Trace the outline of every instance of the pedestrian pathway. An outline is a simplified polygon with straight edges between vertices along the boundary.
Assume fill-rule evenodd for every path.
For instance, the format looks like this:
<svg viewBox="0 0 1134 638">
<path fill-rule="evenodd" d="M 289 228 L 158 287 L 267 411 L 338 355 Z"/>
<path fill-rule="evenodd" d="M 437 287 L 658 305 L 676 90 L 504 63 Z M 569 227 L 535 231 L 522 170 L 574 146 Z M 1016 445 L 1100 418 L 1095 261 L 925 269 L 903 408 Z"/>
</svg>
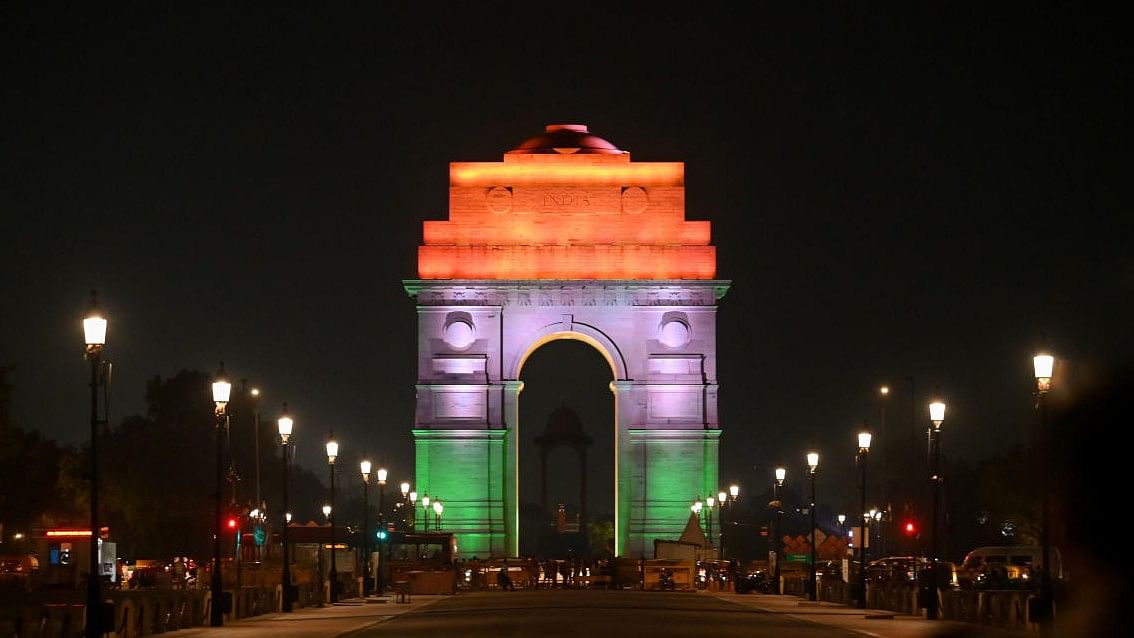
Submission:
<svg viewBox="0 0 1134 638">
<path fill-rule="evenodd" d="M 798 619 L 841 628 L 861 635 L 882 638 L 1022 638 L 1032 635 L 1028 632 L 994 629 L 957 621 L 930 621 L 921 616 L 914 616 L 874 609 L 865 610 L 834 603 L 807 601 L 795 596 L 760 594 L 742 594 L 701 591 L 702 595 L 711 595 L 723 600 L 770 613 L 782 614 Z"/>
<path fill-rule="evenodd" d="M 270 613 L 231 622 L 222 627 L 193 627 L 175 632 L 176 638 L 257 638 L 268 636 L 275 638 L 327 638 L 352 632 L 422 608 L 452 596 L 432 595 L 414 595 L 409 603 L 396 603 L 392 596 L 372 596 L 366 599 L 346 599 L 339 603 L 322 607 L 296 608 L 292 613 Z"/>
</svg>

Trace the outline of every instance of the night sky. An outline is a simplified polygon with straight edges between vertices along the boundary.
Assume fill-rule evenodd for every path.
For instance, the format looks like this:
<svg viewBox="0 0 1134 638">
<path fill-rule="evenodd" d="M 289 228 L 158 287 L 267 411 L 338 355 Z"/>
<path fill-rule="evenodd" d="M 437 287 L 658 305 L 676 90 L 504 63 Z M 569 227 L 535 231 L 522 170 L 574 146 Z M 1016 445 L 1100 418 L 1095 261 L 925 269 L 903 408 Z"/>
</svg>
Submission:
<svg viewBox="0 0 1134 638">
<path fill-rule="evenodd" d="M 1130 48 L 1123 45 L 1125 21 L 1072 7 L 1024 5 L 996 14 L 983 7 L 871 8 L 852 3 L 698 4 L 673 13 L 656 3 L 616 9 L 601 3 L 450 7 L 437 3 L 392 3 L 358 12 L 320 7 L 201 9 L 194 3 L 148 3 L 126 8 L 0 8 L 0 40 L 4 55 L 0 270 L 0 364 L 11 364 L 16 423 L 73 445 L 88 438 L 86 380 L 80 320 L 94 287 L 110 319 L 107 354 L 114 362 L 112 420 L 143 411 L 145 379 L 186 368 L 214 371 L 218 363 L 264 389 L 266 413 L 291 405 L 300 463 L 315 468 L 327 430 L 335 429 L 347 459 L 367 451 L 400 478 L 411 474 L 417 314 L 400 281 L 415 278 L 422 220 L 446 218 L 449 161 L 492 161 L 551 122 L 583 122 L 640 161 L 684 161 L 688 219 L 711 220 L 720 278 L 734 282 L 718 313 L 722 482 L 767 483 L 775 462 L 801 469 L 808 446 L 824 452 L 832 482 L 850 483 L 857 425 L 878 415 L 877 386 L 893 386 L 887 418 L 908 428 L 911 383 L 919 431 L 927 427 L 924 405 L 936 385 L 949 404 L 944 451 L 974 461 L 1024 441 L 1031 408 L 1031 355 L 1045 335 L 1069 379 L 1131 360 L 1134 277 L 1129 197 L 1118 185 L 1129 180 Z M 539 428 L 550 409 L 585 392 L 567 384 L 528 406 Z M 574 378 L 607 383 L 582 354 Z M 589 431 L 609 438 L 611 424 L 584 420 Z"/>
</svg>

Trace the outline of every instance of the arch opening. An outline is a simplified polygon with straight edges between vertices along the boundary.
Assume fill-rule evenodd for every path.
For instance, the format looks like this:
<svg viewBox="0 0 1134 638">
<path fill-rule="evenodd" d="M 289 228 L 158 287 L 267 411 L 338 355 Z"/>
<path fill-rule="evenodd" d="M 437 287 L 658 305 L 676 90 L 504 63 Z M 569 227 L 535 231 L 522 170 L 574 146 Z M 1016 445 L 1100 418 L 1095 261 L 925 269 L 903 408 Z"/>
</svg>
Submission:
<svg viewBox="0 0 1134 638">
<path fill-rule="evenodd" d="M 517 487 L 519 552 L 523 555 L 535 555 L 544 558 L 598 558 L 614 555 L 617 484 L 616 398 L 610 385 L 619 372 L 613 356 L 594 338 L 577 332 L 557 331 L 535 341 L 519 360 L 517 378 L 523 381 L 523 391 L 518 400 L 517 442 Z"/>
</svg>

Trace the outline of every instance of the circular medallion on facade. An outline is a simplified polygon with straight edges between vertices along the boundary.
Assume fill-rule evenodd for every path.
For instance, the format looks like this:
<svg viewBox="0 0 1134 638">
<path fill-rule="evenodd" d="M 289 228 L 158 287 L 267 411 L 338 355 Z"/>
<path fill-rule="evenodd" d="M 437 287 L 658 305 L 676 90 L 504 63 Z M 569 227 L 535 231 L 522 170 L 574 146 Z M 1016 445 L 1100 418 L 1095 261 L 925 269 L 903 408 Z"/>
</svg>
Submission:
<svg viewBox="0 0 1134 638">
<path fill-rule="evenodd" d="M 621 197 L 622 211 L 625 213 L 639 213 L 644 211 L 648 205 L 648 196 L 645 190 L 640 187 L 628 187 L 623 189 Z"/>
<path fill-rule="evenodd" d="M 473 327 L 470 323 L 463 321 L 453 321 L 446 326 L 444 330 L 444 341 L 451 347 L 458 350 L 462 350 L 472 345 L 475 339 L 475 335 Z"/>
<path fill-rule="evenodd" d="M 664 345 L 671 348 L 681 347 L 690 342 L 690 331 L 689 327 L 685 322 L 678 320 L 668 320 L 661 325 L 659 331 L 659 341 Z"/>
<path fill-rule="evenodd" d="M 508 213 L 512 208 L 512 193 L 511 189 L 503 187 L 492 187 L 486 194 L 486 199 L 489 210 L 496 213 Z"/>
</svg>

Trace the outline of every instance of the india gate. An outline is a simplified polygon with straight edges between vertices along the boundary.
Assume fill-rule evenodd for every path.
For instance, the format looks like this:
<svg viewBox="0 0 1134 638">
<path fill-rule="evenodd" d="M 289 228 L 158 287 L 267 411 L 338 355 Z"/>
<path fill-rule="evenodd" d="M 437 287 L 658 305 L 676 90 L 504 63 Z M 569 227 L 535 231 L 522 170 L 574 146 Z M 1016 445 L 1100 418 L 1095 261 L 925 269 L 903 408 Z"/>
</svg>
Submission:
<svg viewBox="0 0 1134 638">
<path fill-rule="evenodd" d="M 718 280 L 709 221 L 686 221 L 683 162 L 632 162 L 630 154 L 577 124 L 556 124 L 505 153 L 501 162 L 455 162 L 450 165 L 448 220 L 425 222 L 418 254 L 418 279 L 403 282 L 417 306 L 418 331 L 415 439 L 417 490 L 444 499 L 444 529 L 456 533 L 460 557 L 517 556 L 519 549 L 519 445 L 529 445 L 543 423 L 520 423 L 521 371 L 530 355 L 549 341 L 572 338 L 596 349 L 609 364 L 614 402 L 614 530 L 616 555 L 652 556 L 654 539 L 677 539 L 689 519 L 692 498 L 717 492 L 720 426 L 717 407 L 716 306 L 731 282 Z"/>
</svg>

